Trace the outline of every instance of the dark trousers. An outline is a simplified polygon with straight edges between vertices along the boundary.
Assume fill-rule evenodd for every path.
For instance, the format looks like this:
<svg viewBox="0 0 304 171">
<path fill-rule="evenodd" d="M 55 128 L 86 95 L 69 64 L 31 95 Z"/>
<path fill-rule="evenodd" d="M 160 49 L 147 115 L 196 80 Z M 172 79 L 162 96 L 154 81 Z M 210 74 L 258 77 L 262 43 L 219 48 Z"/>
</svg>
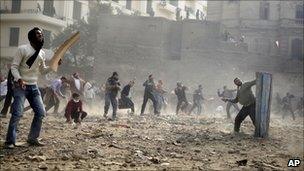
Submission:
<svg viewBox="0 0 304 171">
<path fill-rule="evenodd" d="M 75 123 L 78 123 L 82 121 L 87 115 L 87 113 L 83 111 L 81 112 L 75 112 L 71 114 L 71 118 L 73 119 Z"/>
<path fill-rule="evenodd" d="M 115 119 L 116 117 L 117 110 L 118 106 L 118 101 L 116 97 L 117 96 L 111 93 L 106 93 L 105 96 L 105 101 L 104 112 L 105 116 L 108 112 L 110 104 L 112 105 L 113 111 L 112 118 Z"/>
<path fill-rule="evenodd" d="M 135 109 L 134 108 L 134 104 L 132 100 L 128 97 L 124 95 L 121 96 L 122 108 L 131 108 L 132 113 L 134 113 Z"/>
<path fill-rule="evenodd" d="M 234 130 L 235 132 L 239 132 L 241 123 L 245 120 L 245 118 L 249 115 L 254 125 L 255 125 L 255 111 L 256 113 L 255 107 L 255 103 L 252 104 L 248 106 L 243 106 L 241 110 L 239 112 L 235 118 Z"/>
<path fill-rule="evenodd" d="M 202 110 L 202 105 L 200 101 L 194 101 L 193 105 L 189 112 L 190 115 L 192 111 L 196 108 L 198 108 L 197 113 L 198 115 L 201 114 Z"/>
<path fill-rule="evenodd" d="M 183 111 L 185 110 L 189 103 L 188 104 L 187 100 L 178 100 L 176 110 L 176 116 L 181 108 L 182 112 Z"/>
<path fill-rule="evenodd" d="M 294 111 L 293 111 L 291 106 L 287 105 L 284 105 L 282 109 L 283 113 L 282 118 L 284 119 L 286 115 L 290 113 L 292 116 L 293 120 L 295 120 L 295 116 Z"/>
<path fill-rule="evenodd" d="M 58 113 L 58 112 L 60 101 L 56 94 L 54 93 L 52 89 L 48 87 L 47 89 L 46 87 L 46 91 L 44 99 L 45 106 L 45 110 L 47 111 L 53 107 L 54 105 L 54 113 Z"/>
<path fill-rule="evenodd" d="M 226 110 L 228 120 L 230 117 L 231 119 L 230 110 L 231 106 L 233 106 L 239 113 L 240 110 L 237 104 L 236 103 L 228 102 L 227 101 Z"/>
<path fill-rule="evenodd" d="M 148 101 L 149 98 L 151 100 L 153 104 L 154 114 L 158 114 L 157 107 L 157 101 L 155 97 L 152 93 L 146 92 L 145 91 L 144 96 L 143 102 L 141 110 L 141 115 L 143 115 L 146 107 L 146 105 Z"/>
</svg>

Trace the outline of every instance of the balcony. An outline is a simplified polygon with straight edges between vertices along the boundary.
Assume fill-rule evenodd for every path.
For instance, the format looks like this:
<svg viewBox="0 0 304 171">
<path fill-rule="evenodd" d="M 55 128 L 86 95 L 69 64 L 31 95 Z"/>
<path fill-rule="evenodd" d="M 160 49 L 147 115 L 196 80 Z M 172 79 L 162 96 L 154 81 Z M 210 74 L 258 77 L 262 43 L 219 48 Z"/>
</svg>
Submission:
<svg viewBox="0 0 304 171">
<path fill-rule="evenodd" d="M 18 13 L 13 13 L 9 10 L 5 10 L 1 9 L 0 12 L 1 17 L 1 21 L 35 21 L 54 25 L 60 27 L 64 27 L 67 25 L 67 21 L 68 19 L 66 17 L 55 15 L 52 17 L 43 14 L 43 11 L 41 11 L 37 9 L 28 9 L 22 10 Z"/>
<path fill-rule="evenodd" d="M 280 25 L 281 27 L 290 28 L 303 28 L 304 24 L 304 19 L 280 19 Z"/>
</svg>

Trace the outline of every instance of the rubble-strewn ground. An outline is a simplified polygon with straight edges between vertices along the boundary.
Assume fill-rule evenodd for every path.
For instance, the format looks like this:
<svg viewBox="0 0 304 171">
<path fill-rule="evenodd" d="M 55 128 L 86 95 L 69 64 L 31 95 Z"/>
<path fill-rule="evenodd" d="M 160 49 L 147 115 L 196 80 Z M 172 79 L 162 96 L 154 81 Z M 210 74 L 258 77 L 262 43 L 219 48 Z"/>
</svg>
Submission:
<svg viewBox="0 0 304 171">
<path fill-rule="evenodd" d="M 296 170 L 303 170 L 303 117 L 293 121 L 289 118 L 283 121 L 279 118 L 272 117 L 270 128 L 270 138 L 263 140 L 252 137 L 254 129 L 249 118 L 242 125 L 241 134 L 235 135 L 231 133 L 234 123 L 219 116 L 189 116 L 181 115 L 177 117 L 173 115 L 167 115 L 159 117 L 149 116 L 141 117 L 137 116 L 129 117 L 125 115 L 121 116 L 119 121 L 111 122 L 102 119 L 98 116 L 89 116 L 79 128 L 66 124 L 64 118 L 56 116 L 48 115 L 44 120 L 43 129 L 41 137 L 46 146 L 42 147 L 29 147 L 25 144 L 12 150 L 2 149 L 9 118 L 1 119 L 1 124 L 0 170 L 37 170 L 41 169 L 56 170 L 71 170 L 75 169 L 86 170 L 251 170 L 261 168 L 271 170 L 287 170 L 287 163 L 290 158 L 301 158 L 302 164 Z M 24 115 L 20 122 L 18 134 L 18 142 L 25 142 L 33 114 L 28 113 Z M 246 166 L 239 166 L 235 161 L 248 160 Z"/>
</svg>

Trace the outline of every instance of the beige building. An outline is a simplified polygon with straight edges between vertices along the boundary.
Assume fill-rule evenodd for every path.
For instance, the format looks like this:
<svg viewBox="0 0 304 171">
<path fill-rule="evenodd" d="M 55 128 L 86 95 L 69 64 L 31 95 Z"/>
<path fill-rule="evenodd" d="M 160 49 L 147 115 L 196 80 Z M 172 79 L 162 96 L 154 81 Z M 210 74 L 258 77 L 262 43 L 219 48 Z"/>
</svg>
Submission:
<svg viewBox="0 0 304 171">
<path fill-rule="evenodd" d="M 178 10 L 179 12 L 180 19 L 184 19 L 187 18 L 192 19 L 196 19 L 197 9 L 199 12 L 199 19 L 205 18 L 206 10 L 206 2 L 201 0 L 100 0 L 101 3 L 111 4 L 114 10 L 114 14 L 136 15 L 143 16 L 150 16 L 161 17 L 166 18 L 172 20 L 176 20 L 176 14 Z"/>
<path fill-rule="evenodd" d="M 303 5 L 303 1 L 240 1 L 231 0 L 227 1 L 207 1 L 207 20 L 220 22 L 222 27 L 222 33 L 231 36 L 233 41 L 239 41 L 241 38 L 248 46 L 248 51 L 250 52 L 273 56 L 279 56 L 286 59 L 303 59 L 303 24 L 304 18 Z"/>
<path fill-rule="evenodd" d="M 80 0 L 10 0 L 1 0 L 0 2 L 1 10 L 0 8 L 1 22 L 1 45 L 0 50 L 1 54 L 0 58 L 1 62 L 1 71 L 7 70 L 6 65 L 13 57 L 17 47 L 28 42 L 27 35 L 29 30 L 36 26 L 42 28 L 44 32 L 45 39 L 45 43 L 44 48 L 49 49 L 52 38 L 70 24 L 78 20 L 83 19 L 87 19 L 88 14 L 89 10 L 88 1 Z M 49 52 L 48 50 L 45 51 Z"/>
</svg>

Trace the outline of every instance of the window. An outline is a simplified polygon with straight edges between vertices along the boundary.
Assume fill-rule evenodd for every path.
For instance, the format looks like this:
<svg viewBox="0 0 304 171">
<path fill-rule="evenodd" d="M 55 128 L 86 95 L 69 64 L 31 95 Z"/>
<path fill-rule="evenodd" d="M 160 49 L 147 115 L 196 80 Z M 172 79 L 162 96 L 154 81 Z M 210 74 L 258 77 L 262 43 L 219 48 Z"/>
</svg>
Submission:
<svg viewBox="0 0 304 171">
<path fill-rule="evenodd" d="M 297 5 L 296 8 L 296 13 L 295 18 L 298 19 L 304 19 L 304 10 L 303 12 L 304 8 L 303 10 L 304 6 L 304 5 Z"/>
<path fill-rule="evenodd" d="M 11 9 L 12 13 L 20 13 L 21 5 L 21 0 L 12 0 L 12 11 Z"/>
<path fill-rule="evenodd" d="M 174 6 L 177 7 L 178 7 L 178 0 L 170 0 L 169 3 Z"/>
<path fill-rule="evenodd" d="M 43 30 L 44 40 L 44 48 L 49 49 L 51 46 L 51 31 L 47 30 Z"/>
<path fill-rule="evenodd" d="M 126 8 L 130 10 L 131 10 L 131 4 L 132 4 L 131 0 L 126 0 Z"/>
<path fill-rule="evenodd" d="M 296 59 L 303 60 L 303 40 L 296 38 L 297 39 L 293 39 L 291 45 L 291 57 L 292 59 Z"/>
<path fill-rule="evenodd" d="M 11 28 L 10 29 L 10 35 L 9 46 L 12 46 L 17 47 L 19 43 L 19 28 L 17 27 L 13 27 Z"/>
<path fill-rule="evenodd" d="M 73 11 L 73 19 L 78 20 L 82 19 L 81 18 L 81 3 L 78 1 L 74 0 Z"/>
<path fill-rule="evenodd" d="M 55 15 L 54 0 L 44 0 L 44 7 L 43 14 L 48 16 L 53 17 Z"/>
<path fill-rule="evenodd" d="M 260 1 L 260 19 L 267 20 L 269 19 L 269 2 L 262 1 L 261 3 Z"/>
</svg>

